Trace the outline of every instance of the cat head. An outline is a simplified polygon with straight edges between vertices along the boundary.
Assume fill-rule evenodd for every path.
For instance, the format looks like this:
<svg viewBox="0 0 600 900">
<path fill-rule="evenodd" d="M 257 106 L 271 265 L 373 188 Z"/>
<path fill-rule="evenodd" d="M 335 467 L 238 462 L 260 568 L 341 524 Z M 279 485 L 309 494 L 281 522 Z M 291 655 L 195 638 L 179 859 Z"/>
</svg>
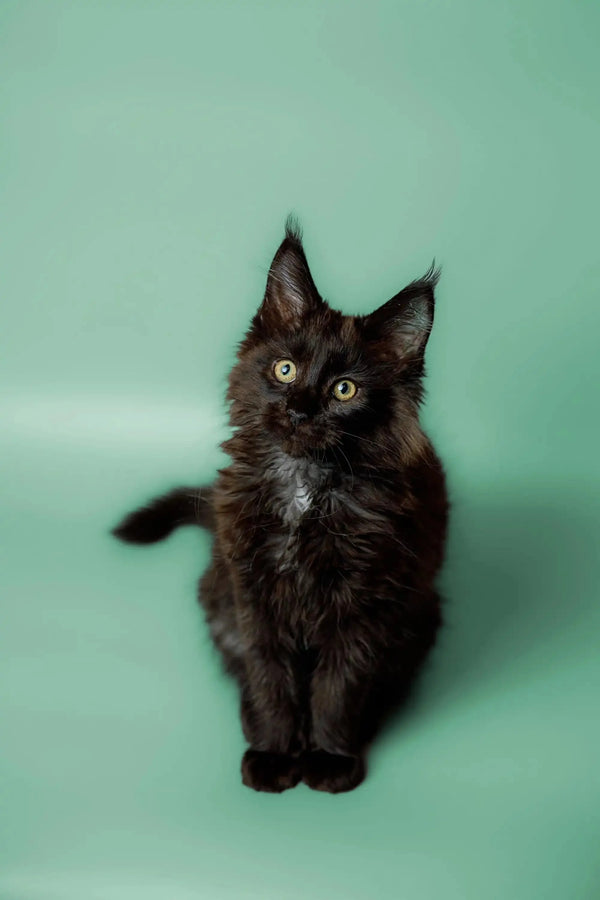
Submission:
<svg viewBox="0 0 600 900">
<path fill-rule="evenodd" d="M 385 435 L 395 434 L 400 445 L 415 442 L 424 370 L 424 352 L 433 323 L 435 287 L 439 273 L 432 267 L 421 279 L 417 279 L 369 315 L 349 316 L 331 308 L 320 296 L 307 263 L 298 226 L 288 218 L 285 236 L 274 258 L 268 274 L 264 299 L 239 349 L 238 360 L 231 373 L 228 397 L 231 404 L 231 423 L 242 432 L 260 434 L 275 447 L 295 457 L 317 455 L 337 447 L 352 450 L 372 448 Z"/>
</svg>

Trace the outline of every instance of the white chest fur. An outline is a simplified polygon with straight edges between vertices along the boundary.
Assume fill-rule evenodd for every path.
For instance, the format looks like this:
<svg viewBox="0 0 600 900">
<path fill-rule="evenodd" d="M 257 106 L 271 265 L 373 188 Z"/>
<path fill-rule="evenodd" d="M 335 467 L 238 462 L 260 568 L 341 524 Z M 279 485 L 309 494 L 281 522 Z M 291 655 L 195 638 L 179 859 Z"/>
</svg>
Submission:
<svg viewBox="0 0 600 900">
<path fill-rule="evenodd" d="M 274 488 L 277 512 L 285 523 L 291 527 L 295 527 L 303 514 L 311 508 L 316 490 L 322 486 L 325 476 L 323 469 L 317 463 L 309 459 L 292 457 L 282 452 L 278 452 L 274 458 L 268 472 Z"/>
</svg>

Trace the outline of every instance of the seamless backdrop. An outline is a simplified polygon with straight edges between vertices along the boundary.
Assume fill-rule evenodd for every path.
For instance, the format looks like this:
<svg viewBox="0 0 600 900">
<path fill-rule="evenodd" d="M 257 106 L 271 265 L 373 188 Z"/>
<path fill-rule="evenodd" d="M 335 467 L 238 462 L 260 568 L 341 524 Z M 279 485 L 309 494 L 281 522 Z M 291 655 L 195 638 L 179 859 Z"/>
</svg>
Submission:
<svg viewBox="0 0 600 900">
<path fill-rule="evenodd" d="M 0 5 L 0 212 L 2 552 L 0 897 L 4 900 L 160 900 L 255 898 L 372 900 L 591 900 L 599 895 L 599 593 L 598 336 L 600 327 L 598 229 L 600 136 L 599 75 L 600 6 L 591 0 L 305 2 L 3 1 Z M 242 787 L 237 770 L 243 747 L 234 688 L 222 676 L 194 599 L 195 581 L 209 557 L 206 536 L 185 532 L 148 551 L 116 544 L 107 533 L 123 512 L 170 485 L 209 479 L 223 460 L 216 446 L 226 433 L 222 392 L 235 347 L 262 295 L 266 272 L 290 209 L 299 215 L 315 280 L 331 303 L 349 313 L 370 311 L 427 268 L 433 256 L 443 267 L 435 326 L 428 350 L 428 399 L 423 418 L 447 465 L 454 508 L 448 560 L 442 581 L 448 626 L 410 708 L 374 749 L 369 780 L 353 794 L 324 797 L 301 786 L 281 796 L 258 795 Z"/>
</svg>

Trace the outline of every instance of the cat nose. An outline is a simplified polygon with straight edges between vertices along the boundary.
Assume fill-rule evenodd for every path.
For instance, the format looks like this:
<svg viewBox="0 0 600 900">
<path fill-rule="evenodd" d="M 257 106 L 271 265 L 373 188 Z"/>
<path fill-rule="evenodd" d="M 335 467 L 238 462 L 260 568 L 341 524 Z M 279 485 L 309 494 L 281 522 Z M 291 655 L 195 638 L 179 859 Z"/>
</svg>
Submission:
<svg viewBox="0 0 600 900">
<path fill-rule="evenodd" d="M 304 412 L 299 411 L 289 408 L 287 412 L 292 424 L 295 426 L 308 419 L 308 414 Z"/>
</svg>

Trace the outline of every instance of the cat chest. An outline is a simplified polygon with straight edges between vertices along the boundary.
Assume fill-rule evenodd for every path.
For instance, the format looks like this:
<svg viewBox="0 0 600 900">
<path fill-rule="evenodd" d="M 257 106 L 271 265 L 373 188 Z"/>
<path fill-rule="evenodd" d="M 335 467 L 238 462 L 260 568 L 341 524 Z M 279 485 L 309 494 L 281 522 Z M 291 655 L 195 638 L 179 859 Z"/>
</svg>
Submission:
<svg viewBox="0 0 600 900">
<path fill-rule="evenodd" d="M 265 542 L 266 556 L 266 567 L 275 579 L 284 580 L 287 586 L 298 591 L 309 588 L 314 590 L 315 584 L 321 581 L 321 575 L 333 561 L 338 562 L 340 546 L 346 546 L 346 538 L 343 532 L 335 530 L 336 520 L 328 511 L 330 504 L 326 495 L 316 492 L 305 497 L 302 493 L 297 501 L 294 497 L 282 508 L 279 520 L 275 522 Z"/>
<path fill-rule="evenodd" d="M 323 634 L 329 633 L 332 620 L 337 620 L 339 607 L 349 608 L 348 559 L 343 559 L 338 547 L 334 546 L 335 537 L 329 536 L 328 540 L 322 533 L 318 522 L 314 523 L 305 520 L 294 530 L 273 533 L 269 536 L 262 560 L 256 560 L 260 570 L 261 596 L 267 601 L 269 619 L 277 622 L 280 629 L 296 644 L 319 644 Z M 318 515 L 318 506 L 314 506 L 315 515 Z"/>
<path fill-rule="evenodd" d="M 299 524 L 301 519 L 311 508 L 314 502 L 315 493 L 318 486 L 305 468 L 298 466 L 282 466 L 272 486 L 273 505 L 279 519 L 290 531 L 294 531 Z"/>
<path fill-rule="evenodd" d="M 259 538 L 260 547 L 253 561 L 256 574 L 258 569 L 263 580 L 271 582 L 270 591 L 278 588 L 300 592 L 310 586 L 311 573 L 320 568 L 318 559 L 326 550 L 324 545 L 330 542 L 336 529 L 328 529 L 328 524 L 339 507 L 342 494 L 333 487 L 332 470 L 312 459 L 291 457 L 278 451 L 273 455 L 260 488 L 259 506 L 264 512 Z M 278 580 L 281 584 L 272 583 Z"/>
<path fill-rule="evenodd" d="M 306 558 L 317 556 L 322 548 L 320 539 L 327 531 L 326 524 L 339 505 L 338 491 L 333 490 L 331 471 L 312 460 L 296 459 L 280 453 L 272 469 L 269 490 L 270 510 L 275 513 L 274 526 L 269 542 L 271 559 L 275 570 L 280 573 L 295 571 L 298 579 L 306 578 Z"/>
<path fill-rule="evenodd" d="M 278 518 L 266 542 L 268 549 L 268 565 L 276 576 L 286 575 L 291 580 L 296 582 L 301 574 L 301 569 L 307 550 L 307 526 L 310 526 L 310 515 L 318 515 L 317 500 L 307 486 L 301 484 L 297 491 L 290 491 L 289 495 L 282 499 L 278 508 Z"/>
</svg>

